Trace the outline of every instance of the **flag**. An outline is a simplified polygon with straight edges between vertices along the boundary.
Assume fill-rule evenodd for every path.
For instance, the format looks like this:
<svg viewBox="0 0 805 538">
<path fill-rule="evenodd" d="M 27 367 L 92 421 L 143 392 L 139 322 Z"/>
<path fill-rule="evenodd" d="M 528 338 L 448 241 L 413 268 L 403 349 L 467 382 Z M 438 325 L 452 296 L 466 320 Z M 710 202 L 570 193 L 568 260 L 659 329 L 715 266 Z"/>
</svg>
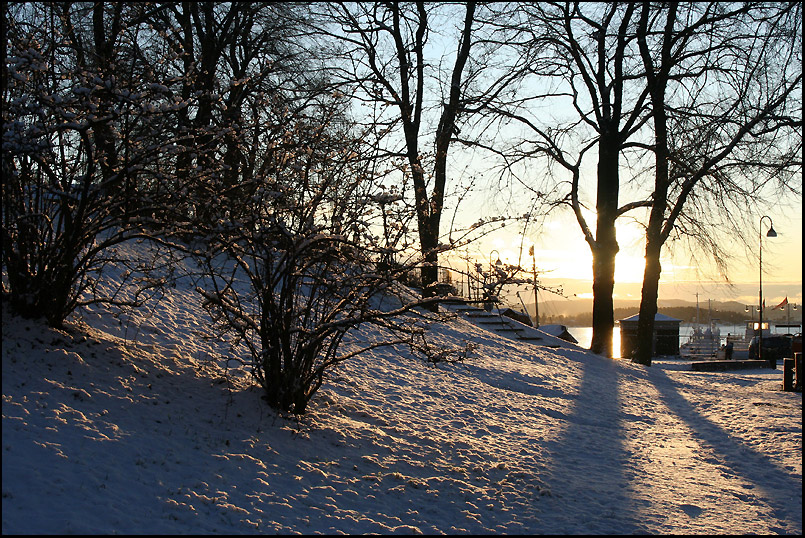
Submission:
<svg viewBox="0 0 805 538">
<path fill-rule="evenodd" d="M 784 300 L 773 309 L 782 309 L 788 304 L 787 295 Z"/>
</svg>

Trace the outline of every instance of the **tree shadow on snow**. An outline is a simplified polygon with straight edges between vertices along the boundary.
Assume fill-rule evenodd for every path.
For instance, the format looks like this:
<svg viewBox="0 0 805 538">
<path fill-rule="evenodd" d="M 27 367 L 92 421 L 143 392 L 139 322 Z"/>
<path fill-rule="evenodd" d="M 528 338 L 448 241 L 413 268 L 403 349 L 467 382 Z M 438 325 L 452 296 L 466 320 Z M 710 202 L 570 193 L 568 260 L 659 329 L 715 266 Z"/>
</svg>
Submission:
<svg viewBox="0 0 805 538">
<path fill-rule="evenodd" d="M 590 355 L 583 363 L 583 372 L 575 407 L 567 419 L 567 426 L 562 435 L 549 445 L 554 457 L 547 467 L 552 475 L 550 483 L 551 491 L 567 521 L 564 531 L 572 533 L 610 534 L 632 534 L 650 532 L 639 522 L 637 502 L 630 493 L 624 467 L 630 456 L 624 449 L 622 423 L 625 418 L 621 409 L 619 393 L 618 366 L 610 359 Z"/>
<path fill-rule="evenodd" d="M 715 453 L 716 463 L 753 484 L 755 488 L 752 493 L 747 493 L 745 501 L 753 505 L 764 503 L 772 509 L 775 516 L 782 521 L 798 522 L 800 531 L 802 527 L 801 499 L 802 485 L 801 480 L 785 471 L 769 457 L 744 443 L 739 439 L 730 435 L 724 427 L 701 415 L 697 410 L 679 391 L 673 380 L 663 370 L 655 369 L 652 381 L 665 405 L 690 427 L 703 445 L 710 446 Z M 791 496 L 800 495 L 799 509 L 792 511 L 788 508 L 792 505 Z"/>
</svg>

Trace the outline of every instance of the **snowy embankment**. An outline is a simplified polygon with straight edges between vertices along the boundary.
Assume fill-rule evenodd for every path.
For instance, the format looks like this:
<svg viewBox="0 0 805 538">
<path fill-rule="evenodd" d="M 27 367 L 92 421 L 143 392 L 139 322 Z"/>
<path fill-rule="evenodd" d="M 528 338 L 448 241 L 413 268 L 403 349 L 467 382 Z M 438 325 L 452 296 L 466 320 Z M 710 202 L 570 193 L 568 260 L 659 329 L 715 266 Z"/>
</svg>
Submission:
<svg viewBox="0 0 805 538">
<path fill-rule="evenodd" d="M 475 347 L 464 364 L 429 367 L 402 349 L 374 350 L 336 369 L 300 422 L 277 418 L 243 376 L 219 367 L 229 351 L 206 335 L 206 316 L 190 283 L 180 284 L 157 304 L 130 319 L 100 308 L 85 311 L 63 332 L 3 312 L 2 533 L 489 533 L 721 533 L 802 534 L 802 394 L 781 392 L 781 371 L 691 372 L 684 361 L 660 360 L 651 369 L 603 358 L 571 346 L 556 348 L 514 341 L 459 318 L 431 326 L 428 335 L 436 343 Z M 373 339 L 368 328 L 354 338 Z"/>
</svg>

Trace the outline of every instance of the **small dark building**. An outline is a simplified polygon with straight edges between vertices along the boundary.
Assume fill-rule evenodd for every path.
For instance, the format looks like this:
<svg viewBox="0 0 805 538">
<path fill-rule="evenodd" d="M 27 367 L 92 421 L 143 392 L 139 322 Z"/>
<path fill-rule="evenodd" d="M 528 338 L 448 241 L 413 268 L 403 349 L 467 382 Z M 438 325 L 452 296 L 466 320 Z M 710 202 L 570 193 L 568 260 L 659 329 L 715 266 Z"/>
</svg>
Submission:
<svg viewBox="0 0 805 538">
<path fill-rule="evenodd" d="M 679 333 L 681 320 L 658 313 L 655 316 L 654 328 L 653 355 L 679 355 Z M 639 318 L 639 314 L 619 320 L 621 335 L 621 357 L 627 358 L 632 356 L 637 344 L 637 334 Z"/>
<path fill-rule="evenodd" d="M 516 311 L 510 308 L 506 308 L 505 310 L 500 311 L 500 314 L 525 324 L 531 326 L 533 325 L 530 317 L 526 313 Z"/>
<path fill-rule="evenodd" d="M 579 343 L 577 339 L 569 332 L 567 326 L 559 324 L 543 324 L 545 325 L 540 325 L 539 329 L 542 331 L 571 343 L 575 344 Z"/>
</svg>

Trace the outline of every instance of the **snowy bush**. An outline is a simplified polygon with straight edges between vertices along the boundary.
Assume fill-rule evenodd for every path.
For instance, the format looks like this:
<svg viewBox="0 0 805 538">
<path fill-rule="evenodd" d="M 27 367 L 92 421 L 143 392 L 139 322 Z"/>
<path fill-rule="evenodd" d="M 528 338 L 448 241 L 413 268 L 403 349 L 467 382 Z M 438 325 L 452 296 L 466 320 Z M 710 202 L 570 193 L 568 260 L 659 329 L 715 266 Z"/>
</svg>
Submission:
<svg viewBox="0 0 805 538">
<path fill-rule="evenodd" d="M 96 31 L 109 24 L 102 4 L 60 8 L 56 5 L 29 4 L 16 6 L 8 22 L 8 54 L 4 68 L 8 83 L 3 96 L 2 193 L 3 291 L 15 311 L 28 317 L 45 317 L 51 325 L 59 325 L 78 305 L 99 301 L 119 302 L 115 294 L 100 296 L 96 293 L 104 269 L 115 260 L 111 247 L 133 237 L 148 237 L 154 225 L 153 215 L 171 201 L 166 186 L 171 176 L 160 171 L 159 163 L 167 161 L 182 140 L 164 135 L 176 112 L 186 104 L 165 94 L 147 78 L 155 75 L 132 57 L 133 49 L 124 54 L 114 44 L 115 40 L 123 41 L 137 30 L 125 22 L 137 14 L 121 7 L 115 13 L 114 35 L 99 30 L 92 41 L 86 27 L 72 24 L 87 17 L 92 8 Z M 141 301 L 136 293 L 124 301 L 135 305 Z"/>
<path fill-rule="evenodd" d="M 237 207 L 211 207 L 211 214 L 226 214 L 218 222 L 199 223 L 201 249 L 196 252 L 211 284 L 198 289 L 222 334 L 248 349 L 248 363 L 269 404 L 280 412 L 303 414 L 310 399 L 320 387 L 328 370 L 342 361 L 369 348 L 409 341 L 416 330 L 396 328 L 388 339 L 345 351 L 340 347 L 349 330 L 367 322 L 393 326 L 395 317 L 427 302 L 417 298 L 389 300 L 400 288 L 396 277 L 414 267 L 416 256 L 405 262 L 404 254 L 390 238 L 387 206 L 398 199 L 384 196 L 372 173 L 371 159 L 366 158 L 365 136 L 345 130 L 338 99 L 323 98 L 317 106 L 277 107 L 273 124 L 285 126 L 280 134 L 253 151 L 266 174 L 242 178 L 241 191 L 252 194 Z"/>
<path fill-rule="evenodd" d="M 279 411 L 303 414 L 308 402 L 321 385 L 328 369 L 357 352 L 340 353 L 340 344 L 349 330 L 367 321 L 384 322 L 405 309 L 377 310 L 383 298 L 382 293 L 392 291 L 392 283 L 375 269 L 374 263 L 364 250 L 342 236 L 312 231 L 292 233 L 279 225 L 265 229 L 262 237 L 242 238 L 218 246 L 225 256 L 209 258 L 206 265 L 213 285 L 199 289 L 214 320 L 224 333 L 245 346 L 249 353 L 248 363 L 269 404 Z M 382 344 L 406 341 L 399 339 Z"/>
</svg>

